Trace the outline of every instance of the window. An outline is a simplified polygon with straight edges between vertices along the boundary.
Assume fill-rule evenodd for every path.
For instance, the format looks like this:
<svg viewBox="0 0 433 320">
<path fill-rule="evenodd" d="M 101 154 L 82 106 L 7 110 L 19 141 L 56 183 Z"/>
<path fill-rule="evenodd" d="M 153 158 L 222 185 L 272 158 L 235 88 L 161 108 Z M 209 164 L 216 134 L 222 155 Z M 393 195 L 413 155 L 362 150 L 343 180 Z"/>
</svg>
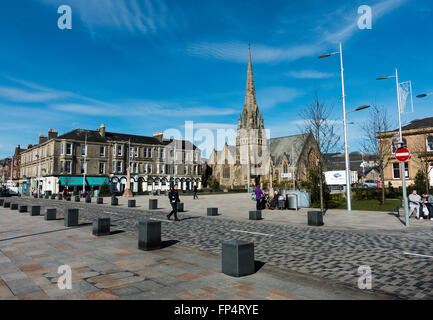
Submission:
<svg viewBox="0 0 433 320">
<path fill-rule="evenodd" d="M 186 165 L 184 165 L 184 174 L 188 174 L 188 166 Z"/>
<path fill-rule="evenodd" d="M 159 164 L 159 173 L 164 174 L 165 168 L 164 164 Z"/>
<path fill-rule="evenodd" d="M 60 173 L 63 173 L 64 169 L 64 162 L 62 161 L 60 161 Z"/>
<path fill-rule="evenodd" d="M 428 136 L 427 139 L 427 151 L 433 151 L 433 136 Z"/>
<path fill-rule="evenodd" d="M 82 146 L 81 144 L 81 154 L 82 156 L 86 156 L 87 154 L 87 147 L 84 143 Z"/>
<path fill-rule="evenodd" d="M 178 174 L 178 170 L 177 165 L 174 165 L 174 174 Z"/>
<path fill-rule="evenodd" d="M 152 173 L 152 164 L 148 164 L 148 173 Z"/>
<path fill-rule="evenodd" d="M 114 144 L 113 149 L 113 156 L 116 156 L 116 152 L 117 144 Z"/>
<path fill-rule="evenodd" d="M 105 146 L 100 146 L 100 157 L 105 157 Z"/>
<path fill-rule="evenodd" d="M 105 163 L 99 163 L 99 174 L 104 174 L 105 172 Z"/>
<path fill-rule="evenodd" d="M 116 171 L 116 161 L 113 161 L 112 164 L 112 170 L 114 174 Z"/>
<path fill-rule="evenodd" d="M 405 174 L 406 172 L 405 178 L 409 178 L 409 173 L 408 162 L 405 162 Z"/>
<path fill-rule="evenodd" d="M 224 168 L 223 171 L 223 178 L 227 179 L 230 178 L 230 168 L 226 167 L 228 168 Z"/>
<path fill-rule="evenodd" d="M 393 163 L 393 178 L 396 179 L 400 179 L 400 164 L 398 163 Z"/>
<path fill-rule="evenodd" d="M 288 173 L 288 168 L 287 164 L 284 164 L 283 169 L 284 173 Z"/>
<path fill-rule="evenodd" d="M 122 168 L 122 164 L 124 164 L 120 161 L 118 161 L 117 164 L 117 172 L 120 173 L 123 171 Z"/>
<path fill-rule="evenodd" d="M 71 161 L 66 161 L 65 164 L 65 172 L 68 174 L 72 173 L 71 172 Z"/>
<path fill-rule="evenodd" d="M 67 143 L 66 146 L 66 154 L 68 155 L 72 155 L 72 145 L 69 143 Z"/>
<path fill-rule="evenodd" d="M 165 149 L 161 149 L 160 156 L 161 159 L 165 159 Z"/>
<path fill-rule="evenodd" d="M 138 163 L 134 163 L 133 166 L 133 171 L 134 173 L 138 173 Z"/>
<path fill-rule="evenodd" d="M 139 156 L 139 151 L 138 147 L 134 147 L 134 157 L 138 158 Z"/>
<path fill-rule="evenodd" d="M 64 145 L 65 144 L 61 143 L 61 155 L 64 155 Z"/>
<path fill-rule="evenodd" d="M 81 174 L 87 173 L 86 172 L 86 165 L 85 161 L 81 161 Z"/>
<path fill-rule="evenodd" d="M 144 158 L 147 158 L 147 148 L 144 148 Z"/>
<path fill-rule="evenodd" d="M 117 147 L 117 154 L 118 156 L 122 156 L 122 147 L 123 146 L 119 145 Z"/>
<path fill-rule="evenodd" d="M 148 157 L 151 158 L 152 158 L 152 148 L 149 148 L 148 151 Z"/>
</svg>

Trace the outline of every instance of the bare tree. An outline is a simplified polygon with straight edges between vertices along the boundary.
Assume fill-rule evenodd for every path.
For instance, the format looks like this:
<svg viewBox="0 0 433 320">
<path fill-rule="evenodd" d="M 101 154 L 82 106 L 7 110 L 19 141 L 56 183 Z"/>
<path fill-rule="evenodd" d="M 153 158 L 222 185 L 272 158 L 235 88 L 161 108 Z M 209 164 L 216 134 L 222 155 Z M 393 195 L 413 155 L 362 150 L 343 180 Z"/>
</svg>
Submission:
<svg viewBox="0 0 433 320">
<path fill-rule="evenodd" d="M 320 203 L 321 211 L 324 212 L 324 201 L 323 178 L 323 173 L 326 167 L 326 162 L 325 155 L 333 151 L 337 148 L 340 138 L 336 133 L 336 122 L 330 119 L 333 113 L 333 107 L 325 105 L 326 104 L 320 101 L 316 91 L 314 98 L 314 101 L 306 106 L 306 108 L 300 111 L 299 115 L 304 121 L 304 126 L 300 129 L 304 132 L 307 133 L 311 132 L 317 145 L 318 155 L 319 182 L 320 186 Z M 317 164 L 309 164 L 313 166 Z"/>
<path fill-rule="evenodd" d="M 386 109 L 380 108 L 376 105 L 373 105 L 369 113 L 367 120 L 361 125 L 361 129 L 364 135 L 364 139 L 361 146 L 363 153 L 370 154 L 374 156 L 379 172 L 382 188 L 382 205 L 385 201 L 385 188 L 384 184 L 385 178 L 384 172 L 389 163 L 392 158 L 392 148 L 384 139 L 379 137 L 377 134 L 391 131 L 392 125 L 390 118 Z"/>
</svg>

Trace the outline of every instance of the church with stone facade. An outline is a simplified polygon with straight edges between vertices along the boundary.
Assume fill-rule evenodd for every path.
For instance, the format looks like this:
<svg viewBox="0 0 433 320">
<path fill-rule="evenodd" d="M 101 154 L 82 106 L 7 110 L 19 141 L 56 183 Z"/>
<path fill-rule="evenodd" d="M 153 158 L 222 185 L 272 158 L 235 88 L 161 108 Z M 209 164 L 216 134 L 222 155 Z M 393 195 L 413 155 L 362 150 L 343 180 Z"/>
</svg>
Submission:
<svg viewBox="0 0 433 320">
<path fill-rule="evenodd" d="M 278 182 L 285 181 L 289 182 L 295 179 L 298 183 L 306 178 L 308 166 L 317 164 L 317 145 L 312 133 L 274 138 L 269 137 L 269 130 L 265 130 L 263 115 L 259 111 L 256 99 L 252 62 L 250 49 L 249 54 L 245 100 L 243 110 L 239 116 L 236 137 L 236 146 L 231 146 L 226 143 L 221 151 L 213 150 L 207 164 L 212 168 L 212 175 L 219 181 L 221 188 L 245 188 L 249 185 L 253 186 L 257 183 L 261 184 L 270 180 Z"/>
</svg>

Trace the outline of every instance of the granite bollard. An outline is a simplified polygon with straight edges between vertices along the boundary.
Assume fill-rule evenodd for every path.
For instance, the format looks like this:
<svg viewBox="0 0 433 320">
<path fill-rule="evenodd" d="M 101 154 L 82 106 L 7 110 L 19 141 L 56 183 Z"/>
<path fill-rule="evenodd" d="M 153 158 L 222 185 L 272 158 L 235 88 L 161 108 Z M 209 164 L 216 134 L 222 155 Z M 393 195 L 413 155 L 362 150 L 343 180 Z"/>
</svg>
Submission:
<svg viewBox="0 0 433 320">
<path fill-rule="evenodd" d="M 145 221 L 140 221 L 138 226 L 139 232 L 139 238 L 138 245 L 139 249 L 147 251 L 149 250 L 153 250 L 161 248 L 161 221 L 153 221 L 147 220 Z"/>
<path fill-rule="evenodd" d="M 112 196 L 111 201 L 111 205 L 113 206 L 117 206 L 118 204 L 118 198 L 114 196 Z"/>
<path fill-rule="evenodd" d="M 66 196 L 66 201 L 71 201 L 71 195 L 67 195 L 69 196 Z"/>
<path fill-rule="evenodd" d="M 92 225 L 93 227 L 93 232 L 92 230 L 93 235 L 98 236 L 110 235 L 110 218 L 96 218 L 98 219 L 94 220 Z"/>
<path fill-rule="evenodd" d="M 10 210 L 18 210 L 18 204 L 16 203 L 11 203 Z"/>
<path fill-rule="evenodd" d="M 207 216 L 218 216 L 218 208 L 207 208 Z"/>
<path fill-rule="evenodd" d="M 67 227 L 78 226 L 79 222 L 79 209 L 67 208 L 66 207 L 64 214 L 64 225 Z"/>
<path fill-rule="evenodd" d="M 86 195 L 85 202 L 87 203 L 91 203 L 91 199 L 90 195 Z"/>
<path fill-rule="evenodd" d="M 254 211 L 249 211 L 249 220 L 262 220 L 262 212 L 261 210 L 258 210 Z"/>
<path fill-rule="evenodd" d="M 324 225 L 323 220 L 323 215 L 321 211 L 309 211 L 308 214 L 308 225 L 311 226 L 322 226 Z"/>
<path fill-rule="evenodd" d="M 75 197 L 75 202 L 80 202 L 80 197 L 81 196 L 77 195 Z"/>
<path fill-rule="evenodd" d="M 136 200 L 128 200 L 128 207 L 136 207 Z"/>
<path fill-rule="evenodd" d="M 56 198 L 56 197 L 53 193 L 50 197 L 51 200 L 55 200 Z"/>
<path fill-rule="evenodd" d="M 149 199 L 149 209 L 158 209 L 158 199 Z"/>
<path fill-rule="evenodd" d="M 31 206 L 30 211 L 30 216 L 38 216 L 40 215 L 41 207 L 39 206 Z"/>
<path fill-rule="evenodd" d="M 62 194 L 58 194 L 57 196 L 57 200 L 62 200 L 63 198 Z"/>
<path fill-rule="evenodd" d="M 103 204 L 103 198 L 102 197 L 98 197 L 97 200 L 97 204 Z"/>
<path fill-rule="evenodd" d="M 4 199 L 0 199 L 0 206 L 3 206 L 4 202 Z"/>
<path fill-rule="evenodd" d="M 48 221 L 52 220 L 56 220 L 57 218 L 57 209 L 55 208 L 47 208 L 45 212 L 45 214 L 44 219 Z"/>
<path fill-rule="evenodd" d="M 19 211 L 20 213 L 27 212 L 28 210 L 28 206 L 26 205 L 20 205 L 19 207 Z"/>
<path fill-rule="evenodd" d="M 245 241 L 237 240 L 230 240 L 222 243 L 222 272 L 227 275 L 235 277 L 240 277 L 250 275 L 255 272 L 254 249 L 254 243 Z"/>
<path fill-rule="evenodd" d="M 3 205 L 4 208 L 10 208 L 11 204 L 11 202 L 7 201 L 5 201 Z"/>
</svg>

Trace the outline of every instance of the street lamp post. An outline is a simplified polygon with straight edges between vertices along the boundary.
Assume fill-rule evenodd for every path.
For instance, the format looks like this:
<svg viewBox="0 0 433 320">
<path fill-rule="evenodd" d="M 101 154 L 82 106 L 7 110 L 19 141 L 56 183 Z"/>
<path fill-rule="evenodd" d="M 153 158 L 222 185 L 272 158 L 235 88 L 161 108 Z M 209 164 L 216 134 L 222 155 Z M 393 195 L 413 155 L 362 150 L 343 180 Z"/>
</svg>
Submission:
<svg viewBox="0 0 433 320">
<path fill-rule="evenodd" d="M 348 137 L 347 122 L 346 118 L 347 114 L 353 112 L 365 109 L 370 106 L 363 106 L 355 110 L 350 112 L 346 112 L 346 98 L 345 91 L 344 74 L 343 57 L 342 48 L 342 44 L 340 41 L 340 48 L 339 52 L 330 53 L 319 56 L 319 59 L 329 57 L 333 55 L 339 54 L 340 56 L 341 77 L 342 89 L 343 114 L 344 135 L 345 147 L 345 155 L 346 177 L 346 184 L 347 206 L 347 210 L 350 211 L 352 210 L 351 201 L 351 193 L 350 160 L 348 146 Z"/>
<path fill-rule="evenodd" d="M 39 161 L 38 165 L 38 169 L 37 186 L 37 196 L 39 199 L 40 195 L 40 182 L 41 166 L 41 158 L 39 154 L 36 155 L 36 156 Z"/>
<path fill-rule="evenodd" d="M 392 78 L 396 78 L 397 100 L 398 110 L 399 132 L 399 145 L 403 147 L 402 125 L 401 116 L 400 93 L 399 86 L 400 86 L 398 74 L 398 70 L 396 67 L 395 72 L 395 76 L 381 77 L 380 77 L 375 80 L 384 80 Z M 406 176 L 405 161 L 401 162 L 402 180 L 403 197 L 404 201 L 404 206 L 406 225 L 408 227 L 410 226 L 409 215 L 408 205 L 408 201 L 406 187 Z"/>
<path fill-rule="evenodd" d="M 432 96 L 433 95 L 433 91 L 432 93 L 426 93 L 418 95 L 417 98 L 424 98 L 428 96 Z"/>
</svg>

